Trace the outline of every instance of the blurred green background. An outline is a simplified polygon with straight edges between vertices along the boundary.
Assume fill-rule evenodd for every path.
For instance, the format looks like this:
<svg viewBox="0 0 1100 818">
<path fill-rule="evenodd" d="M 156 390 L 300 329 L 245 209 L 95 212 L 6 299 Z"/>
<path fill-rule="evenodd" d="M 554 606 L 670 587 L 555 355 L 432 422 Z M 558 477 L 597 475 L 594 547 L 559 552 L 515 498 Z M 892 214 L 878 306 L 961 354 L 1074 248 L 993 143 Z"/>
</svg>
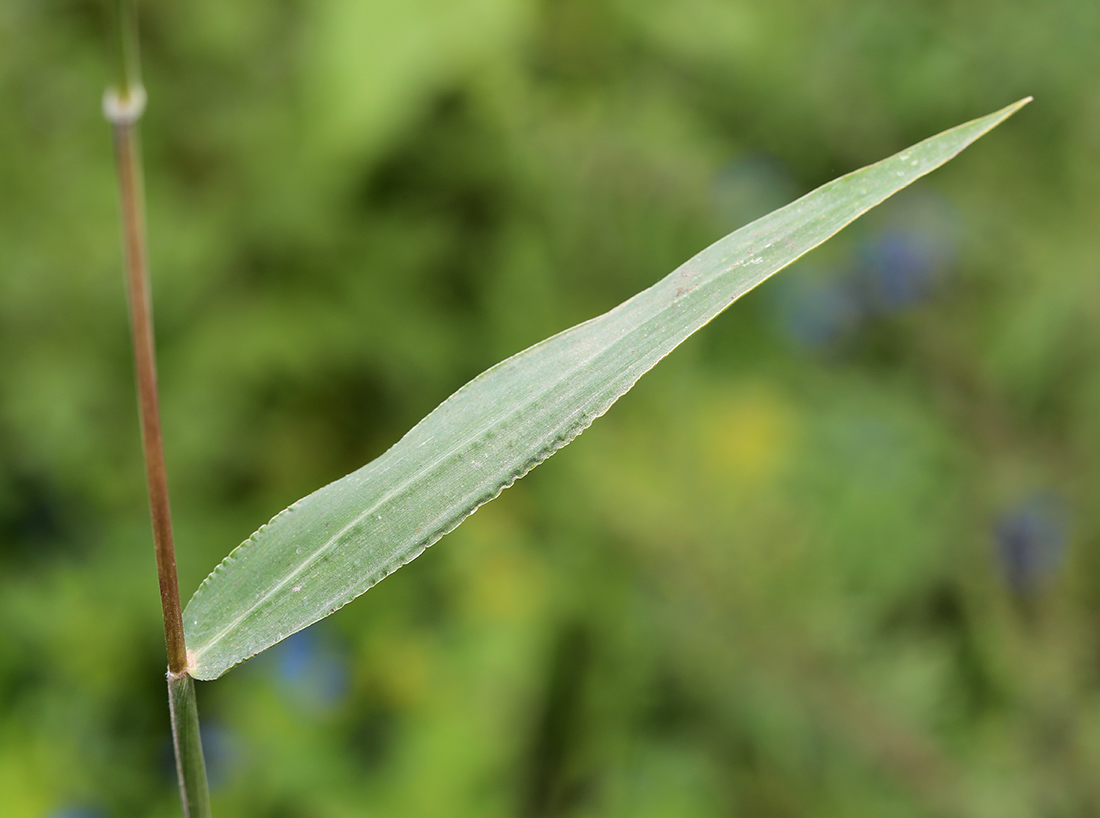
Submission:
<svg viewBox="0 0 1100 818">
<path fill-rule="evenodd" d="M 231 548 L 288 503 L 370 460 L 462 383 L 504 356 L 618 303 L 725 233 L 823 182 L 1032 93 L 1037 101 L 977 145 L 742 301 L 671 356 L 578 441 L 353 606 L 199 690 L 216 815 L 265 817 L 658 816 L 1100 816 L 1100 3 L 1082 0 L 1037 3 L 677 0 L 199 0 L 140 4 L 147 106 L 144 135 L 162 400 L 184 598 Z M 5 0 L 0 11 L 0 810 L 6 818 L 111 818 L 178 815 L 165 705 L 164 652 L 132 384 L 109 131 L 99 111 L 111 61 L 106 6 L 93 0 Z"/>
</svg>

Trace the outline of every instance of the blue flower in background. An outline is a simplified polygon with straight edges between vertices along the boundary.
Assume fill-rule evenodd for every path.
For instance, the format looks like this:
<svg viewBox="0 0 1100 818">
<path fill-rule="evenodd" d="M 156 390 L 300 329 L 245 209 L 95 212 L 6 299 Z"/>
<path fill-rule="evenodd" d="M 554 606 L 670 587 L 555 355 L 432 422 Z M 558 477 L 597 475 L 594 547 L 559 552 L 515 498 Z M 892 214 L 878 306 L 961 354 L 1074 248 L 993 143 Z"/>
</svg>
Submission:
<svg viewBox="0 0 1100 818">
<path fill-rule="evenodd" d="M 846 280 L 819 270 L 800 268 L 784 279 L 780 279 L 776 288 L 778 316 L 783 334 L 801 347 L 819 350 L 828 350 L 855 333 L 863 319 L 863 311 L 858 293 Z"/>
<path fill-rule="evenodd" d="M 994 528 L 996 554 L 1005 581 L 1015 593 L 1024 594 L 1035 590 L 1046 579 L 1053 575 L 1063 563 L 1068 541 L 1069 517 L 1067 505 L 1063 498 L 1053 493 L 1045 492 L 1030 497 L 1018 505 L 1002 513 L 996 521 Z"/>
<path fill-rule="evenodd" d="M 869 312 L 890 313 L 919 305 L 931 297 L 942 280 L 955 264 L 958 227 L 958 220 L 947 202 L 935 195 L 910 195 L 890 211 L 892 225 L 864 240 L 857 249 L 854 264 L 854 273 Z"/>
<path fill-rule="evenodd" d="M 345 653 L 329 642 L 321 639 L 317 634 L 318 627 L 314 626 L 298 632 L 287 638 L 275 649 L 276 669 L 281 686 L 297 701 L 312 708 L 325 709 L 338 704 L 347 697 L 349 685 L 349 667 Z"/>
<path fill-rule="evenodd" d="M 935 262 L 928 251 L 927 243 L 919 236 L 894 229 L 878 236 L 859 247 L 857 268 L 872 305 L 891 310 L 914 305 L 926 299 L 931 291 L 937 269 Z"/>
<path fill-rule="evenodd" d="M 849 258 L 840 262 L 836 270 L 818 270 L 800 265 L 779 279 L 774 287 L 778 316 L 783 334 L 805 349 L 831 352 L 871 322 L 919 305 L 931 297 L 955 263 L 957 224 L 947 203 L 935 196 L 909 196 L 893 209 L 890 226 L 867 235 Z"/>
</svg>

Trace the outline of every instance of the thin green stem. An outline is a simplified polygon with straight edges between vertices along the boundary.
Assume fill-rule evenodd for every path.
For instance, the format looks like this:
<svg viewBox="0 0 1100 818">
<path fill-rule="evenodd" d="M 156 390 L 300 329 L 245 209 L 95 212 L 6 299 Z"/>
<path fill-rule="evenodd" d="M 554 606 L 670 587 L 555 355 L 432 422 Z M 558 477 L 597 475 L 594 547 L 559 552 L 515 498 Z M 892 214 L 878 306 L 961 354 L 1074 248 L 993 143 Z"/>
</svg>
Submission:
<svg viewBox="0 0 1100 818">
<path fill-rule="evenodd" d="M 128 100 L 133 89 L 141 89 L 142 83 L 140 70 L 139 43 L 137 32 L 137 14 L 134 0 L 116 0 L 113 4 L 118 37 L 116 50 L 118 94 L 123 101 Z"/>
<path fill-rule="evenodd" d="M 168 673 L 169 702 L 178 779 L 180 783 L 182 808 L 185 818 L 210 818 L 209 794 L 201 741 L 193 678 L 186 674 L 175 675 Z"/>
</svg>

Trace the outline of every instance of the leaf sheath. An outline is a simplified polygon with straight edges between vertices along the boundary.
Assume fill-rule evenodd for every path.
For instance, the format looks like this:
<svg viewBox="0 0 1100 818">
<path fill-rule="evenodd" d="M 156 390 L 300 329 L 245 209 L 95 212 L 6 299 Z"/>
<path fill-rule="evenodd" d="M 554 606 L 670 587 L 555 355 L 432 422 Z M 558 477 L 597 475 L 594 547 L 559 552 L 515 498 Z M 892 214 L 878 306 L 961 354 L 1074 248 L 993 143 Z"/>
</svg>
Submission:
<svg viewBox="0 0 1100 818">
<path fill-rule="evenodd" d="M 187 674 L 178 675 L 168 672 L 169 705 L 178 779 L 184 818 L 210 818 L 210 801 L 200 733 L 194 682 Z"/>
</svg>

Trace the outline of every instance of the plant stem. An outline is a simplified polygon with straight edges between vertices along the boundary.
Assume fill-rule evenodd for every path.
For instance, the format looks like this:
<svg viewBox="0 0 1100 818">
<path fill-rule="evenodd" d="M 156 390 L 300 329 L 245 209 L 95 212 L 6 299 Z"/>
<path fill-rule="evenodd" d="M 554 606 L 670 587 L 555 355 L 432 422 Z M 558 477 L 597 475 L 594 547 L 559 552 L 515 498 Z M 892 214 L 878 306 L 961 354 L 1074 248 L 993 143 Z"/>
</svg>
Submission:
<svg viewBox="0 0 1100 818">
<path fill-rule="evenodd" d="M 147 480 L 169 667 L 173 674 L 180 674 L 186 666 L 186 658 L 159 409 L 152 319 L 145 240 L 143 191 L 137 124 L 144 106 L 144 93 L 140 87 L 131 86 L 127 98 L 108 90 L 104 107 L 107 118 L 112 123 L 121 203 L 125 260 L 131 327 Z"/>
<path fill-rule="evenodd" d="M 169 700 L 177 773 L 180 784 L 183 813 L 186 818 L 210 818 L 209 795 L 199 727 L 194 681 L 187 673 L 176 675 L 168 673 Z"/>
<path fill-rule="evenodd" d="M 139 47 L 136 6 L 134 0 L 116 0 L 112 4 L 118 36 L 117 47 L 115 51 L 118 95 L 124 100 L 128 99 L 132 88 L 140 88 L 142 84 L 140 70 Z"/>
<path fill-rule="evenodd" d="M 136 12 L 132 0 L 119 0 L 117 4 L 119 27 L 119 89 L 109 89 L 104 96 L 104 113 L 112 128 L 121 207 L 125 268 L 147 482 L 168 660 L 169 705 L 181 800 L 185 818 L 209 818 L 211 813 L 193 680 L 186 670 L 187 665 L 158 398 L 153 322 L 146 246 L 144 192 L 138 125 L 147 100 L 140 79 L 137 55 Z"/>
</svg>

